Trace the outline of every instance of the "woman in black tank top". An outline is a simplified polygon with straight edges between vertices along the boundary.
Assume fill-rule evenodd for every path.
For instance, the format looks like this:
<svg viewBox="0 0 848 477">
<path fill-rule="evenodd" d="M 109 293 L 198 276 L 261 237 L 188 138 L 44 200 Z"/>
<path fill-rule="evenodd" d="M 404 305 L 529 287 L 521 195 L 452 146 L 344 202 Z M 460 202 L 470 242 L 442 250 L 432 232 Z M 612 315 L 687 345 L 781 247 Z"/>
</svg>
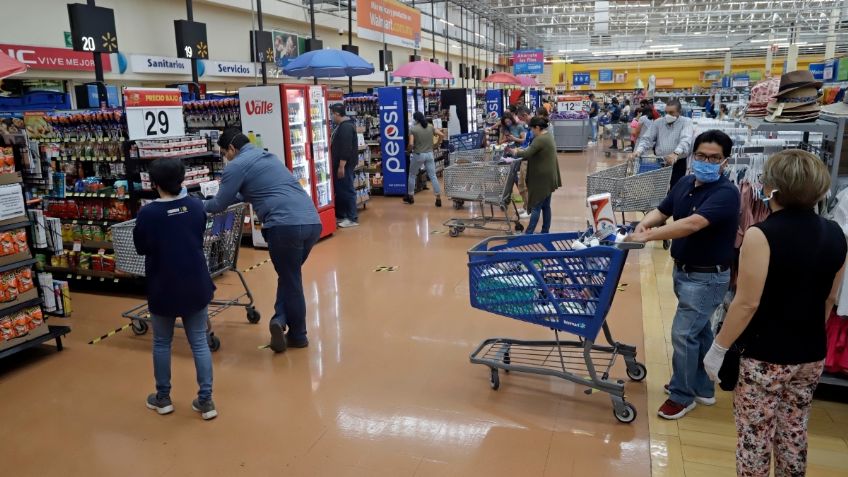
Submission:
<svg viewBox="0 0 848 477">
<path fill-rule="evenodd" d="M 741 248 L 737 292 L 721 330 L 704 359 L 705 370 L 716 381 L 726 351 L 735 342 L 742 351 L 738 380 L 734 393 L 734 412 L 738 436 L 737 451 L 737 474 L 741 476 L 768 476 L 771 457 L 774 453 L 776 476 L 800 476 L 806 473 L 807 424 L 813 393 L 822 373 L 826 351 L 825 319 L 834 305 L 843 272 L 847 247 L 845 236 L 838 225 L 817 215 L 813 209 L 830 188 L 829 172 L 821 159 L 805 151 L 787 150 L 774 155 L 767 161 L 762 178 L 763 190 L 762 195 L 772 212 L 766 220 L 748 230 Z"/>
</svg>

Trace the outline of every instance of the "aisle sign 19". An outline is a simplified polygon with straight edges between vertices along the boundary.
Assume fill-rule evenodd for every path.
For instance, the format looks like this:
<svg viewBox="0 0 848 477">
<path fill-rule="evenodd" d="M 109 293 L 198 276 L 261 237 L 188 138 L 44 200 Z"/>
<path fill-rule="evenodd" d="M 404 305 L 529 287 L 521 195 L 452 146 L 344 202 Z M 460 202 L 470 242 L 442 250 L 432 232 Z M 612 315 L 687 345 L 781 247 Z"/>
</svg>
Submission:
<svg viewBox="0 0 848 477">
<path fill-rule="evenodd" d="M 182 58 L 190 59 L 194 58 L 199 59 L 208 59 L 209 57 L 206 28 L 206 24 L 187 20 L 174 20 L 175 33 L 177 52 L 177 57 Z"/>
<path fill-rule="evenodd" d="M 149 139 L 154 139 L 183 136 L 185 135 L 185 127 L 184 123 L 181 90 L 173 88 L 124 88 L 124 103 L 130 140 Z"/>
<path fill-rule="evenodd" d="M 118 51 L 118 43 L 115 26 L 114 9 L 92 6 L 84 4 L 67 4 L 70 23 L 72 45 L 74 50 L 78 51 L 108 53 L 114 53 Z"/>
</svg>

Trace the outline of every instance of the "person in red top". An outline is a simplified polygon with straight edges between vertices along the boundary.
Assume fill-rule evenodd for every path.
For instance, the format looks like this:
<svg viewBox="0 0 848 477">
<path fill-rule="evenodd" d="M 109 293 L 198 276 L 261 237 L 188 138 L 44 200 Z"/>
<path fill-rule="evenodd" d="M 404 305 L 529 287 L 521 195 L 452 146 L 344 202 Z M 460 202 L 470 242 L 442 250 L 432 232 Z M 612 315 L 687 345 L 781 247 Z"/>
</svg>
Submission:
<svg viewBox="0 0 848 477">
<path fill-rule="evenodd" d="M 640 107 L 642 111 L 649 119 L 654 120 L 659 119 L 660 115 L 656 110 L 652 100 L 646 99 L 642 99 L 640 102 Z"/>
</svg>

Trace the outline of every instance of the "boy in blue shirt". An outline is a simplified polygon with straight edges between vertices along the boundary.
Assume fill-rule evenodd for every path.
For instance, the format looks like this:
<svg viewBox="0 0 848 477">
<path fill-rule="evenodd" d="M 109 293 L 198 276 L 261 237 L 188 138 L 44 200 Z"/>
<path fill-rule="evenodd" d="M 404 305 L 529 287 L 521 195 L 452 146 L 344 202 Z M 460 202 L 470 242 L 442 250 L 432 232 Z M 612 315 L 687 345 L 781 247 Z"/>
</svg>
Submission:
<svg viewBox="0 0 848 477">
<path fill-rule="evenodd" d="M 150 179 L 161 197 L 139 210 L 134 231 L 134 242 L 138 255 L 144 255 L 148 288 L 148 305 L 153 325 L 153 357 L 156 392 L 147 397 L 147 407 L 163 415 L 173 412 L 174 408 L 170 398 L 171 382 L 171 349 L 176 317 L 181 318 L 194 358 L 199 392 L 191 407 L 206 420 L 216 418 L 217 412 L 212 397 L 212 359 L 207 339 L 208 305 L 213 298 L 214 289 L 203 250 L 204 233 L 207 219 L 202 202 L 185 194 L 182 184 L 185 178 L 185 167 L 180 159 L 168 158 L 155 160 L 149 168 Z"/>
</svg>

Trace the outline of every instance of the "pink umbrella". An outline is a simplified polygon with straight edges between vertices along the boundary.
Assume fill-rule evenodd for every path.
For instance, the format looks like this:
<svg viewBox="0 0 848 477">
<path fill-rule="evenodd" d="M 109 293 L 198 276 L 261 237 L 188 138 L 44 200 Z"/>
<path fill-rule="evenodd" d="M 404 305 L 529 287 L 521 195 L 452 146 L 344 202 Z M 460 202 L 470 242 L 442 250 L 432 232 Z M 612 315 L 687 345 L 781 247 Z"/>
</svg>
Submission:
<svg viewBox="0 0 848 477">
<path fill-rule="evenodd" d="M 538 86 L 542 83 L 538 83 L 537 79 L 529 75 L 516 75 L 519 81 L 521 86 L 528 87 Z"/>
<path fill-rule="evenodd" d="M 2 52 L 0 52 L 0 80 L 17 74 L 26 73 L 28 66 L 14 59 Z"/>
<path fill-rule="evenodd" d="M 486 82 L 493 83 L 508 84 L 521 85 L 520 79 L 514 75 L 510 73 L 502 72 L 497 72 L 486 77 L 483 81 Z"/>
<path fill-rule="evenodd" d="M 438 64 L 428 61 L 421 61 L 409 62 L 396 70 L 391 74 L 396 77 L 419 79 L 445 79 L 450 80 L 454 79 L 453 75 L 447 70 Z"/>
</svg>

